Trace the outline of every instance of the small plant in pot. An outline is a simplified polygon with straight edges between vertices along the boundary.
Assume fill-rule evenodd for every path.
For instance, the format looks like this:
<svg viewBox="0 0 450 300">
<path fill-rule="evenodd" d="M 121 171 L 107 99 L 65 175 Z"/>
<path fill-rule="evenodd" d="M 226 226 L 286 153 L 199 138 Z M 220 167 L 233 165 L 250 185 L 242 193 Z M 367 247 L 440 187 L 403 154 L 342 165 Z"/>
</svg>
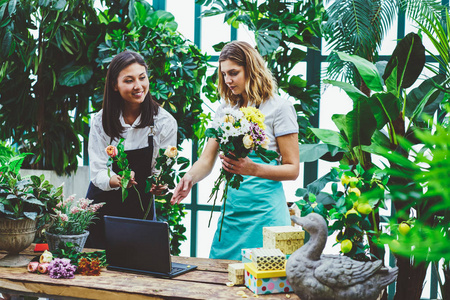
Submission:
<svg viewBox="0 0 450 300">
<path fill-rule="evenodd" d="M 18 253 L 30 246 L 34 239 L 39 224 L 45 223 L 45 218 L 58 198 L 62 197 L 62 186 L 55 188 L 46 180 L 43 175 L 22 178 L 19 172 L 23 162 L 27 154 L 16 155 L 12 150 L 8 151 L 8 147 L 2 144 L 0 151 L 0 248 L 9 254 L 0 260 L 0 266 L 13 267 L 26 266 L 30 259 Z"/>
<path fill-rule="evenodd" d="M 99 208 L 100 208 L 106 203 L 100 203 L 92 204 L 92 200 L 84 198 L 75 201 L 75 196 L 72 195 L 66 199 L 58 202 L 51 217 L 51 221 L 49 226 L 45 233 L 50 252 L 65 246 L 69 242 L 75 245 L 74 249 L 79 252 L 81 252 L 87 239 L 89 232 L 87 229 L 97 218 L 96 216 Z"/>
</svg>

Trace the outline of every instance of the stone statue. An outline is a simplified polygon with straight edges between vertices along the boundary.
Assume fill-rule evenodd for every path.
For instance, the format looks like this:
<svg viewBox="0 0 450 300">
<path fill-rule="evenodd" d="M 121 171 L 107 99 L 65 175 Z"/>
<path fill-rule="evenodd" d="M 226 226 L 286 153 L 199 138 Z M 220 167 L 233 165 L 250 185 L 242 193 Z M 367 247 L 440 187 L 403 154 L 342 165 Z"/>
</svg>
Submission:
<svg viewBox="0 0 450 300">
<path fill-rule="evenodd" d="M 327 233 L 328 229 L 324 218 L 320 215 L 316 213 L 311 213 L 304 217 L 291 216 L 292 221 L 304 227 L 302 228 L 310 234 L 310 240 L 290 256 L 287 262 L 286 269 L 287 278 L 296 294 L 303 300 L 368 300 L 377 299 L 384 288 L 396 280 L 398 272 L 398 268 L 387 268 L 383 266 L 381 260 L 364 262 L 353 260 L 347 256 L 337 255 L 321 255 L 327 240 Z"/>
</svg>

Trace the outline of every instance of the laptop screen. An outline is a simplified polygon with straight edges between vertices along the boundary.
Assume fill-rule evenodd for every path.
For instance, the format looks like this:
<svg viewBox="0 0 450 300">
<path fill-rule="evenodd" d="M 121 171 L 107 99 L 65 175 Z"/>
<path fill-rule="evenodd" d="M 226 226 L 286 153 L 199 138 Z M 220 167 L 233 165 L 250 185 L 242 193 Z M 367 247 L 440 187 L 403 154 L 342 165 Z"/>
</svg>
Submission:
<svg viewBox="0 0 450 300">
<path fill-rule="evenodd" d="M 166 273 L 171 272 L 171 261 L 169 241 L 169 228 L 167 222 L 162 222 L 109 216 L 105 216 L 106 255 L 107 261 L 110 266 L 139 270 Z"/>
</svg>

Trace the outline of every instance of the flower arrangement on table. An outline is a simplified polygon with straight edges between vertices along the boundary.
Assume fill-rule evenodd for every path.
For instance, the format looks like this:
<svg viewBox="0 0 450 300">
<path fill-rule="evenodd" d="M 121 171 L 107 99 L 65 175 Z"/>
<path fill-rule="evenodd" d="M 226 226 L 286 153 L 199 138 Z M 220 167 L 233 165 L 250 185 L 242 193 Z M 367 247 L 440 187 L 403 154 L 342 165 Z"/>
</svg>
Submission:
<svg viewBox="0 0 450 300">
<path fill-rule="evenodd" d="M 226 156 L 236 160 L 246 157 L 252 151 L 265 162 L 268 163 L 279 156 L 276 151 L 268 150 L 269 140 L 265 132 L 264 116 L 259 109 L 252 107 L 243 107 L 239 110 L 228 108 L 224 108 L 224 116 L 222 120 L 213 124 L 213 128 L 208 128 L 206 132 L 206 137 L 215 138 L 219 144 L 219 150 Z M 213 198 L 213 206 L 208 226 L 209 227 L 221 184 L 225 183 L 224 190 L 220 201 L 224 203 L 224 209 L 219 234 L 219 242 L 220 240 L 226 201 L 229 187 L 239 189 L 240 184 L 243 180 L 243 176 L 239 174 L 233 174 L 221 168 L 220 174 L 215 182 L 208 202 Z"/>
<path fill-rule="evenodd" d="M 28 273 L 47 274 L 52 278 L 70 279 L 74 278 L 76 274 L 91 276 L 99 276 L 102 268 L 106 266 L 106 259 L 105 250 L 81 253 L 74 249 L 74 245 L 68 242 L 64 247 L 56 250 L 53 253 L 46 250 L 39 256 L 29 263 L 27 267 Z"/>
<path fill-rule="evenodd" d="M 105 203 L 92 204 L 93 200 L 82 198 L 76 201 L 74 194 L 65 200 L 59 201 L 54 209 L 55 214 L 51 216 L 53 220 L 52 221 L 46 232 L 58 235 L 78 235 L 84 233 L 97 217 L 96 216 L 97 212 Z"/>
</svg>

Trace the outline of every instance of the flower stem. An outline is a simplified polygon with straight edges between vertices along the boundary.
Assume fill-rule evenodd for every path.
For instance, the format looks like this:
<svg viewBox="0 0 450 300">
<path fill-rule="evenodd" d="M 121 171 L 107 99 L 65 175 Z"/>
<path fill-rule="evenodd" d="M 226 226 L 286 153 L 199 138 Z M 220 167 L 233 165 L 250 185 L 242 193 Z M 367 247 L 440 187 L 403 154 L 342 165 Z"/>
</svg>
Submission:
<svg viewBox="0 0 450 300">
<path fill-rule="evenodd" d="M 221 239 L 221 234 L 223 225 L 225 212 L 226 208 L 226 204 L 228 188 L 228 180 L 227 183 L 226 183 L 222 198 L 223 202 L 222 220 L 221 221 L 219 232 L 219 243 Z"/>
<path fill-rule="evenodd" d="M 147 209 L 144 215 L 143 219 L 146 220 L 149 213 L 150 212 L 153 201 L 153 195 L 151 195 L 149 204 Z"/>
<path fill-rule="evenodd" d="M 142 201 L 140 194 L 135 185 L 133 185 L 133 187 L 137 193 L 140 204 L 142 211 L 144 211 L 144 209 Z"/>
</svg>

